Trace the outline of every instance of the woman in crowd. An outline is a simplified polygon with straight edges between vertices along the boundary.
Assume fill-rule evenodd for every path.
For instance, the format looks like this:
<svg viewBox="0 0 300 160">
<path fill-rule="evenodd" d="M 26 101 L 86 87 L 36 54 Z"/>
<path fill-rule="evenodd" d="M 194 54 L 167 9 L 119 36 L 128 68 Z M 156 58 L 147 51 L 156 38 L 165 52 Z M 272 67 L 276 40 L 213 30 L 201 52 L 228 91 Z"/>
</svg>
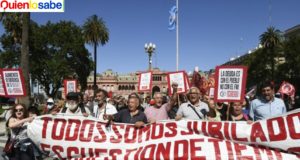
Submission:
<svg viewBox="0 0 300 160">
<path fill-rule="evenodd" d="M 243 112 L 243 103 L 241 102 L 234 102 L 230 103 L 230 108 L 229 121 L 246 121 L 250 120 L 248 115 Z"/>
<path fill-rule="evenodd" d="M 209 121 L 221 121 L 221 113 L 216 109 L 216 105 L 213 99 L 210 99 L 208 102 L 209 109 L 208 118 Z"/>
<path fill-rule="evenodd" d="M 28 117 L 28 112 L 24 104 L 17 104 L 13 106 L 12 111 L 12 115 L 9 119 L 7 125 L 7 126 L 10 130 L 10 137 L 16 139 L 16 143 L 14 145 L 14 155 L 13 159 L 16 160 L 34 160 L 35 158 L 33 151 L 32 143 L 27 142 L 31 142 L 27 135 L 27 127 L 26 123 L 30 122 L 35 118 L 33 117 Z"/>
</svg>

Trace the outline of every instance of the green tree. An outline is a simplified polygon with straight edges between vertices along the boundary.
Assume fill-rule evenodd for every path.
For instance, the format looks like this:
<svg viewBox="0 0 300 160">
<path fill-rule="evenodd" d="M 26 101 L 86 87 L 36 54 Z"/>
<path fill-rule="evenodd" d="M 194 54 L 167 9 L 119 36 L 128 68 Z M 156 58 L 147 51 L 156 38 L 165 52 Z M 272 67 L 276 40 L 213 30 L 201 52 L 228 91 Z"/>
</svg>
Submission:
<svg viewBox="0 0 300 160">
<path fill-rule="evenodd" d="M 21 41 L 21 45 L 20 64 L 19 65 L 23 72 L 23 74 L 25 82 L 25 90 L 27 94 L 25 97 L 20 98 L 20 103 L 23 103 L 27 105 L 25 106 L 29 106 L 30 101 L 29 100 L 31 93 L 30 94 L 29 73 L 29 35 L 30 17 L 30 13 L 28 12 L 26 13 L 1 13 L 0 18 L 5 29 L 10 32 L 11 35 L 14 40 L 15 44 L 20 43 Z M 14 57 L 10 57 L 8 58 L 12 58 Z"/>
<path fill-rule="evenodd" d="M 35 33 L 37 33 L 34 40 L 34 45 L 32 53 L 33 60 L 31 65 L 32 67 L 33 78 L 37 79 L 45 88 L 46 93 L 50 96 L 55 97 L 65 78 L 74 78 L 78 79 L 82 89 L 86 89 L 87 79 L 89 74 L 92 69 L 92 62 L 90 58 L 87 50 L 84 45 L 84 41 L 81 28 L 77 26 L 72 22 L 63 21 L 54 24 L 49 22 L 45 25 L 40 27 Z"/>
<path fill-rule="evenodd" d="M 99 44 L 104 45 L 108 42 L 109 38 L 109 31 L 105 24 L 105 23 L 102 18 L 98 18 L 98 16 L 97 15 L 93 15 L 87 19 L 83 26 L 83 32 L 84 38 L 86 42 L 94 47 L 94 83 L 93 85 L 94 91 L 97 87 L 96 83 L 97 65 L 97 48 Z"/>
<path fill-rule="evenodd" d="M 276 29 L 272 26 L 266 29 L 268 30 L 261 35 L 260 36 L 260 43 L 263 45 L 264 49 L 264 50 L 268 56 L 267 58 L 268 58 L 266 62 L 270 61 L 271 63 L 271 79 L 274 80 L 275 68 L 275 57 L 278 56 L 278 52 L 276 50 L 279 46 L 280 48 L 282 37 L 281 39 L 281 34 L 280 30 Z"/>
<path fill-rule="evenodd" d="M 286 80 L 295 85 L 298 90 L 300 87 L 299 81 L 300 81 L 300 38 L 299 36 L 292 36 L 294 37 L 289 37 L 284 43 L 284 51 L 285 63 L 283 63 L 280 67 L 281 76 L 279 76 L 285 78 L 282 80 Z"/>
<path fill-rule="evenodd" d="M 87 78 L 92 68 L 92 61 L 87 50 L 84 45 L 85 43 L 83 37 L 81 28 L 72 22 L 64 21 L 57 23 L 52 23 L 48 22 L 46 25 L 40 26 L 33 22 L 31 22 L 30 31 L 30 39 L 29 56 L 31 60 L 29 64 L 32 77 L 33 80 L 38 80 L 40 84 L 42 84 L 45 89 L 46 94 L 49 96 L 55 97 L 62 86 L 62 80 L 65 78 L 77 78 L 81 86 L 81 89 L 85 89 L 87 84 Z M 20 46 L 14 42 L 11 34 L 6 33 L 1 36 L 0 40 L 3 49 L 0 55 L 0 59 L 14 57 L 15 53 L 20 52 Z M 8 61 L 2 60 L 2 66 L 5 67 L 11 65 L 16 65 Z"/>
</svg>

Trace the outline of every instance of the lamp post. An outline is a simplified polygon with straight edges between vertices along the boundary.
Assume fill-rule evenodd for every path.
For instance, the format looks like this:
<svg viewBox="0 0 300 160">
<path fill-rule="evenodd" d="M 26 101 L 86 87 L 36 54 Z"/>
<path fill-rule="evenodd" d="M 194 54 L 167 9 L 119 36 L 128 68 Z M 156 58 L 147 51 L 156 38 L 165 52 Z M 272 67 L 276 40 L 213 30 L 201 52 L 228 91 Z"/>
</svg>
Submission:
<svg viewBox="0 0 300 160">
<path fill-rule="evenodd" d="M 152 69 L 152 55 L 154 52 L 156 48 L 156 45 L 150 42 L 148 45 L 146 42 L 145 47 L 145 52 L 148 53 L 149 61 L 149 71 L 153 70 Z"/>
</svg>

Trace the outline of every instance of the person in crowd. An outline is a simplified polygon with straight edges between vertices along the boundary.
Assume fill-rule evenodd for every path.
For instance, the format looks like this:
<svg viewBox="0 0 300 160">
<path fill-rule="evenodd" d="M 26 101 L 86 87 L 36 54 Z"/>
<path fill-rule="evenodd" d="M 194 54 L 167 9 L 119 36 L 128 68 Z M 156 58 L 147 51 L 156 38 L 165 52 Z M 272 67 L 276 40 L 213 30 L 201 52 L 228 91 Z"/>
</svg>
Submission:
<svg viewBox="0 0 300 160">
<path fill-rule="evenodd" d="M 209 113 L 209 108 L 207 104 L 201 101 L 200 100 L 200 92 L 198 88 L 196 87 L 191 87 L 188 92 L 188 97 L 189 101 L 186 103 L 181 104 L 177 112 L 177 114 L 175 118 L 175 120 L 181 120 L 182 118 L 196 120 L 202 119 L 206 119 L 207 115 L 208 111 Z"/>
<path fill-rule="evenodd" d="M 151 99 L 150 95 L 147 95 L 144 100 L 144 104 L 143 102 L 142 106 L 144 109 L 144 110 L 149 107 L 150 107 L 150 103 L 149 105 Z"/>
<path fill-rule="evenodd" d="M 55 114 L 59 112 L 60 110 L 60 109 L 57 105 L 56 106 L 54 101 L 53 98 L 48 98 L 46 104 L 46 106 L 43 111 L 43 114 Z"/>
<path fill-rule="evenodd" d="M 241 102 L 231 102 L 230 104 L 229 119 L 227 120 L 232 121 L 246 121 L 250 120 L 249 116 L 243 112 L 243 103 Z"/>
<path fill-rule="evenodd" d="M 146 108 L 145 112 L 147 119 L 149 123 L 155 123 L 157 121 L 161 120 L 165 120 L 169 119 L 168 114 L 168 113 L 171 108 L 171 104 L 169 103 L 167 103 L 163 104 L 163 94 L 159 92 L 155 92 L 154 97 L 155 104 L 147 108 Z"/>
<path fill-rule="evenodd" d="M 66 101 L 65 105 L 60 111 L 60 113 L 64 113 L 69 114 L 79 115 L 87 117 L 91 114 L 89 109 L 85 107 L 84 107 L 83 103 L 80 103 L 80 101 L 78 93 L 74 92 L 69 92 L 66 97 Z"/>
<path fill-rule="evenodd" d="M 220 113 L 220 117 L 222 121 L 224 121 L 228 120 L 229 108 L 229 104 L 226 102 L 223 103 L 219 102 L 218 102 L 216 106 L 216 111 Z"/>
<path fill-rule="evenodd" d="M 12 111 L 12 115 L 9 119 L 7 123 L 7 126 L 10 130 L 9 138 L 14 138 L 16 139 L 16 143 L 14 145 L 14 156 L 10 159 L 19 160 L 31 160 L 35 159 L 35 155 L 34 154 L 32 144 L 27 134 L 27 123 L 29 123 L 33 121 L 34 117 L 28 117 L 28 112 L 24 104 L 17 104 L 13 106 Z"/>
<path fill-rule="evenodd" d="M 258 98 L 252 101 L 250 107 L 250 111 L 249 113 L 251 118 L 255 121 L 265 119 L 273 116 L 280 115 L 284 113 L 286 113 L 286 108 L 284 103 L 283 100 L 280 99 L 275 97 L 274 94 L 274 87 L 272 83 L 270 82 L 264 82 L 261 87 L 261 97 Z"/>
<path fill-rule="evenodd" d="M 115 102 L 115 106 L 118 112 L 119 111 L 123 109 L 126 109 L 127 105 L 126 104 L 126 100 L 123 96 L 119 95 L 114 97 Z"/>
<path fill-rule="evenodd" d="M 173 92 L 171 97 L 170 98 L 170 104 L 171 108 L 168 113 L 169 118 L 171 119 L 175 119 L 176 115 L 177 112 L 179 107 L 181 104 L 186 102 L 185 99 L 184 94 L 178 94 L 177 92 L 178 84 L 174 82 L 173 82 L 171 86 L 173 88 Z"/>
<path fill-rule="evenodd" d="M 28 111 L 29 117 L 36 117 L 40 115 L 40 112 L 37 107 L 33 106 L 32 106 L 28 108 Z"/>
<path fill-rule="evenodd" d="M 88 94 L 84 94 L 83 97 L 83 103 L 85 107 L 89 109 L 92 114 L 93 112 L 93 106 L 94 106 L 92 101 Z"/>
<path fill-rule="evenodd" d="M 142 102 L 142 101 L 139 95 L 135 92 L 134 92 L 130 94 L 129 93 L 128 100 L 132 97 L 134 97 L 138 98 L 139 102 L 139 106 L 138 109 L 143 112 L 144 112 L 144 108 L 141 106 Z"/>
<path fill-rule="evenodd" d="M 117 113 L 113 116 L 113 120 L 116 122 L 127 123 L 133 124 L 136 126 L 134 127 L 140 128 L 144 126 L 147 122 L 146 114 L 138 109 L 139 105 L 139 98 L 133 96 L 129 98 L 128 103 L 128 108 L 122 110 Z"/>
<path fill-rule="evenodd" d="M 221 121 L 221 113 L 217 110 L 216 105 L 213 99 L 209 99 L 208 101 L 209 111 L 207 117 L 208 115 L 208 120 L 211 121 Z"/>
<path fill-rule="evenodd" d="M 113 115 L 117 113 L 116 107 L 112 105 L 109 102 L 108 104 L 106 100 L 108 96 L 108 95 L 107 91 L 102 89 L 98 89 L 95 93 L 96 97 L 95 98 L 96 103 L 95 101 L 93 112 L 94 110 L 94 117 L 95 117 L 101 120 L 101 121 L 108 122 L 108 119 L 106 117 Z"/>
</svg>

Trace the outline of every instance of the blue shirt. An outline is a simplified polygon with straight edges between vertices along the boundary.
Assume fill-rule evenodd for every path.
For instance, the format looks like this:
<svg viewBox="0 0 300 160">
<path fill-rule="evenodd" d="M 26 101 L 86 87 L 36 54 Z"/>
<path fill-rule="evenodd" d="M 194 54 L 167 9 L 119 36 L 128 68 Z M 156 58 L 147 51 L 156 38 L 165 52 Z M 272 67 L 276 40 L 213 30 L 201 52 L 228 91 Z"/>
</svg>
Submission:
<svg viewBox="0 0 300 160">
<path fill-rule="evenodd" d="M 266 100 L 260 99 L 256 99 L 251 102 L 250 111 L 249 115 L 254 121 L 259 120 L 265 119 L 271 117 L 285 113 L 286 113 L 286 108 L 284 103 L 281 99 L 274 97 L 275 98 L 271 101 L 267 102 Z"/>
</svg>

